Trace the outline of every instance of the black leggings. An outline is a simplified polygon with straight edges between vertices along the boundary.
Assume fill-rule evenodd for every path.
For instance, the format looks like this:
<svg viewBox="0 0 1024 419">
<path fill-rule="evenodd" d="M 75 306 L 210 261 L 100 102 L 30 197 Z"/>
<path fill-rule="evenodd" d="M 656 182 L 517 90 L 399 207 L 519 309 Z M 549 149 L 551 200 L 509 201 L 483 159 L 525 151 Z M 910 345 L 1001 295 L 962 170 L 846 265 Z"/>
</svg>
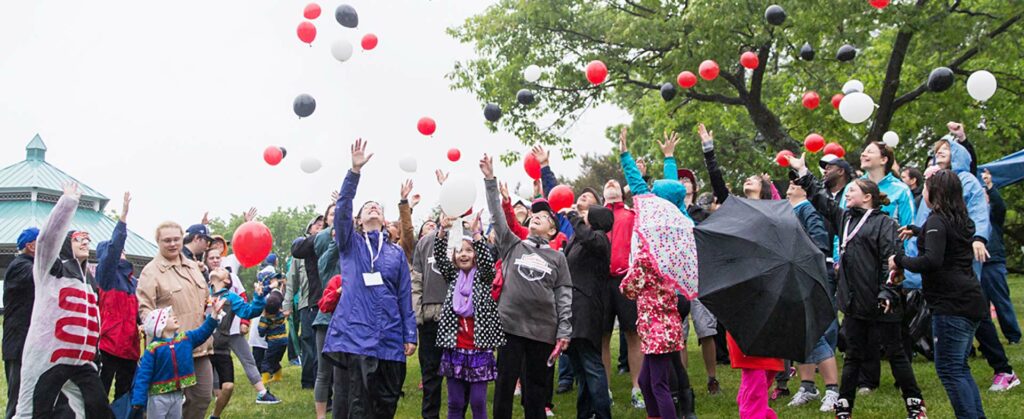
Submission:
<svg viewBox="0 0 1024 419">
<path fill-rule="evenodd" d="M 901 345 L 899 322 L 883 322 L 859 319 L 847 316 L 844 320 L 844 327 L 846 334 L 847 350 L 842 372 L 842 377 L 840 389 L 840 398 L 847 399 L 852 409 L 863 366 L 872 362 L 878 363 L 881 350 L 878 345 L 884 348 L 895 380 L 901 388 L 903 398 L 921 398 L 921 392 L 917 384 L 912 367 Z"/>
<path fill-rule="evenodd" d="M 100 350 L 101 357 L 100 376 L 103 386 L 105 394 L 109 394 L 111 386 L 116 378 L 116 384 L 114 384 L 114 395 L 112 400 L 116 400 L 130 391 L 137 367 L 137 360 L 133 360 L 117 357 L 104 351 Z"/>
</svg>

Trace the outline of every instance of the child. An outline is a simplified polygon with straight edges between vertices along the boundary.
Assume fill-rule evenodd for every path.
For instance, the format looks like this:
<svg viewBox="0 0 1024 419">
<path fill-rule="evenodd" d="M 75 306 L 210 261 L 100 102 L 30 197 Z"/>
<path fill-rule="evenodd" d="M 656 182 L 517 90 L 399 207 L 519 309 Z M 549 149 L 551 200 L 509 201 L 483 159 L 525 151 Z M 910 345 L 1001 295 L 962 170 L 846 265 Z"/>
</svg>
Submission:
<svg viewBox="0 0 1024 419">
<path fill-rule="evenodd" d="M 472 227 L 474 237 L 463 236 L 460 246 L 453 259 L 447 247 L 447 231 L 441 231 L 434 243 L 435 264 L 448 284 L 447 294 L 440 317 L 437 346 L 443 348 L 438 374 L 447 377 L 448 388 L 449 418 L 464 418 L 467 405 L 466 397 L 468 393 L 474 419 L 487 418 L 487 382 L 495 380 L 497 372 L 493 351 L 505 343 L 495 300 L 490 297 L 490 288 L 495 275 L 494 261 L 483 237 L 478 213 Z"/>
<path fill-rule="evenodd" d="M 282 381 L 282 372 L 280 362 L 288 345 L 289 339 L 285 323 L 287 319 L 282 312 L 283 295 L 279 288 L 281 283 L 280 278 L 275 278 L 271 283 L 272 288 L 266 299 L 266 306 L 259 323 L 258 330 L 259 336 L 267 340 L 267 349 L 260 365 L 264 383 Z"/>
<path fill-rule="evenodd" d="M 249 334 L 248 338 L 254 360 L 258 368 L 262 371 L 262 364 L 267 348 L 267 342 L 265 338 L 259 334 L 258 326 L 248 328 Z M 269 293 L 272 288 L 271 283 L 278 274 L 273 266 L 264 266 L 257 274 L 257 282 L 262 286 L 264 298 Z M 262 381 L 266 384 L 266 378 Z"/>
<path fill-rule="evenodd" d="M 218 325 L 218 320 L 208 314 L 205 321 L 199 328 L 183 333 L 178 332 L 180 325 L 170 306 L 150 311 L 144 323 L 144 331 L 152 341 L 146 348 L 137 371 L 132 392 L 132 408 L 131 419 L 143 418 L 143 405 L 149 419 L 182 418 L 183 389 L 196 384 L 192 354 L 194 345 L 201 344 L 209 338 Z M 226 300 L 218 299 L 213 303 L 213 313 L 219 313 Z"/>
</svg>

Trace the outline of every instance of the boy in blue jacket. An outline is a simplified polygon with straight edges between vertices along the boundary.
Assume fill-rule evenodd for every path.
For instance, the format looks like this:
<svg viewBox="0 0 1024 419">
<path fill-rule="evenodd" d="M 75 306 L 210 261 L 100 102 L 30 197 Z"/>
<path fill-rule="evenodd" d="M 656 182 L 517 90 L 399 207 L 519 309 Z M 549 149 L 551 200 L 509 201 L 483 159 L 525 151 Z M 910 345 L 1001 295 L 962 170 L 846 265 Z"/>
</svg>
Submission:
<svg viewBox="0 0 1024 419">
<path fill-rule="evenodd" d="M 144 405 L 149 419 L 182 418 L 183 389 L 196 384 L 192 354 L 194 346 L 201 344 L 209 338 L 218 325 L 218 320 L 209 314 L 200 328 L 179 334 L 180 325 L 170 306 L 150 312 L 144 323 L 145 333 L 153 340 L 146 347 L 136 374 L 132 396 L 132 419 L 139 419 L 143 417 Z M 219 313 L 226 300 L 218 299 L 213 303 L 213 313 Z"/>
</svg>

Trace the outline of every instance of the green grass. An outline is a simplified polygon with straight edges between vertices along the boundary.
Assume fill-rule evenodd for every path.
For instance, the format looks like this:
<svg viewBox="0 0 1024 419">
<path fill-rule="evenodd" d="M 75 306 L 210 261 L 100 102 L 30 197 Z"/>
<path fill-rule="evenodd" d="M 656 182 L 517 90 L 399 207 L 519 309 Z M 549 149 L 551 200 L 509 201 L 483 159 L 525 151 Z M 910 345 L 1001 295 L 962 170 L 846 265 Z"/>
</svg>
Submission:
<svg viewBox="0 0 1024 419">
<path fill-rule="evenodd" d="M 313 418 L 314 414 L 311 390 L 301 390 L 299 384 L 300 367 L 288 366 L 285 370 L 283 383 L 272 384 L 270 388 L 283 402 L 273 407 L 253 404 L 255 393 L 250 385 L 239 385 L 223 417 L 234 418 L 275 417 L 286 418 Z M 704 389 L 706 374 L 701 360 L 699 347 L 692 345 L 688 350 L 691 367 L 688 372 L 697 393 L 697 414 L 704 418 L 729 418 L 737 416 L 735 397 L 739 382 L 739 372 L 720 365 L 717 374 L 722 386 L 722 394 L 710 397 Z M 989 418 L 1021 417 L 1024 406 L 1024 385 L 1006 393 L 993 393 L 986 390 L 991 383 L 992 371 L 981 356 L 970 360 L 973 376 L 980 387 L 984 407 Z M 859 418 L 899 417 L 904 411 L 898 390 L 894 388 L 892 377 L 884 364 L 880 389 L 870 395 L 858 397 L 856 412 Z M 950 418 L 954 416 L 945 392 L 936 375 L 933 364 L 916 358 L 913 364 L 917 380 L 921 386 L 931 418 Z M 415 355 L 409 361 L 404 389 L 405 397 L 401 400 L 397 418 L 419 418 L 422 392 L 416 388 L 421 376 Z M 630 382 L 629 375 L 613 375 L 611 384 L 615 399 L 612 415 L 616 418 L 645 418 L 645 412 L 629 407 Z M 785 400 L 772 405 L 782 418 L 825 418 L 831 415 L 817 412 L 818 403 L 796 408 L 785 407 Z M 575 392 L 563 395 L 555 395 L 556 415 L 563 418 L 575 417 Z M 1018 312 L 1024 311 L 1024 276 L 1011 276 L 1010 285 Z M 1005 346 L 1011 363 L 1024 372 L 1024 345 Z M 0 399 L 6 395 L 6 384 L 0 377 Z M 244 379 L 240 366 L 236 364 L 236 377 Z M 790 389 L 795 392 L 799 380 L 791 380 Z M 517 405 L 516 417 L 522 417 L 522 412 Z M 695 342 L 695 337 L 691 335 L 689 342 Z M 616 336 L 612 344 L 619 342 Z M 446 410 L 442 406 L 442 418 Z"/>
</svg>

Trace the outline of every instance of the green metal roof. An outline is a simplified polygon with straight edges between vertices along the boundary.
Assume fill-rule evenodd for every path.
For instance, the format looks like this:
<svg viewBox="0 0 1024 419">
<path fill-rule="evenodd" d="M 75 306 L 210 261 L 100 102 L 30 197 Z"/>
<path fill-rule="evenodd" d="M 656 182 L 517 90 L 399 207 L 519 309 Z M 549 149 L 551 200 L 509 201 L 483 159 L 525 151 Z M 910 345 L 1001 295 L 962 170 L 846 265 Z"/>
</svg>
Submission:
<svg viewBox="0 0 1024 419">
<path fill-rule="evenodd" d="M 42 228 L 55 204 L 46 202 L 30 201 L 0 201 L 0 243 L 16 243 L 18 235 L 26 228 L 33 226 Z M 94 251 L 100 241 L 109 240 L 116 225 L 115 221 L 96 211 L 80 208 L 76 212 L 71 229 L 90 232 L 92 240 L 90 246 Z M 129 255 L 150 258 L 154 257 L 157 252 L 157 247 L 140 236 L 129 230 L 125 248 L 125 252 Z"/>
<path fill-rule="evenodd" d="M 26 147 L 26 160 L 7 167 L 0 170 L 0 192 L 50 192 L 58 196 L 62 194 L 63 184 L 67 182 L 77 182 L 85 200 L 99 201 L 101 212 L 109 201 L 107 197 L 45 161 L 46 146 L 37 134 Z"/>
</svg>

